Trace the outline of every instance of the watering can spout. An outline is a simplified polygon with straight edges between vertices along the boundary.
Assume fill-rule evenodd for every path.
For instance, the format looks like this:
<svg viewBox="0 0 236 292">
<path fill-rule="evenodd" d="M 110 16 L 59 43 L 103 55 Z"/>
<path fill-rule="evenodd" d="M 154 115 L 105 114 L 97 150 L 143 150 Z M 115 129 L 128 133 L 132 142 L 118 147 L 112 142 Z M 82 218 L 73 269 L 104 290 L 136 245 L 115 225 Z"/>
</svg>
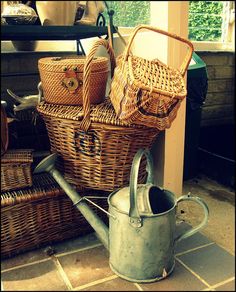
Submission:
<svg viewBox="0 0 236 292">
<path fill-rule="evenodd" d="M 34 171 L 34 175 L 35 174 L 43 172 L 49 172 L 56 181 L 69 197 L 73 203 L 79 210 L 97 234 L 99 238 L 108 251 L 109 245 L 109 229 L 104 223 L 92 210 L 74 188 L 69 184 L 55 167 L 55 163 L 57 158 L 57 154 L 53 153 L 47 157 L 42 160 L 37 166 Z"/>
</svg>

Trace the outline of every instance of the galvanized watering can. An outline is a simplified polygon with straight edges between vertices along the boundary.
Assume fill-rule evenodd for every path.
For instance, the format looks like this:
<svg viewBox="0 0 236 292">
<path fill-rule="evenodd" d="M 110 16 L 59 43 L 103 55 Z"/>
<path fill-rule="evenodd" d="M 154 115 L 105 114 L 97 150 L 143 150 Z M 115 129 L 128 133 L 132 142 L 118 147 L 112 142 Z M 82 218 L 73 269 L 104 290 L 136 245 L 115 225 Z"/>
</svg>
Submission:
<svg viewBox="0 0 236 292">
<path fill-rule="evenodd" d="M 81 197 L 69 183 L 68 183 L 54 166 L 57 155 L 53 154 L 44 159 L 36 168 L 34 173 L 46 171 L 50 173 L 70 198 L 96 232 L 101 241 L 108 250 L 110 254 L 109 259 L 110 268 L 120 277 L 133 282 L 152 282 L 157 281 L 166 277 L 173 271 L 175 263 L 174 254 L 175 244 L 181 240 L 194 234 L 206 225 L 209 213 L 207 205 L 199 198 L 188 195 L 182 196 L 177 199 L 173 193 L 155 186 L 153 180 L 153 165 L 152 158 L 148 150 L 140 149 L 136 154 L 133 160 L 130 177 L 130 186 L 115 191 L 110 194 L 108 198 L 109 208 L 108 212 L 104 210 L 109 216 L 109 229 L 97 215 L 91 210 L 86 201 L 92 202 L 85 197 Z M 203 221 L 197 226 L 183 233 L 175 239 L 176 215 L 177 204 L 182 201 L 192 201 L 197 203 L 203 208 L 204 214 Z M 146 184 L 137 184 L 139 167 L 141 159 L 144 154 L 146 156 L 148 177 Z"/>
</svg>

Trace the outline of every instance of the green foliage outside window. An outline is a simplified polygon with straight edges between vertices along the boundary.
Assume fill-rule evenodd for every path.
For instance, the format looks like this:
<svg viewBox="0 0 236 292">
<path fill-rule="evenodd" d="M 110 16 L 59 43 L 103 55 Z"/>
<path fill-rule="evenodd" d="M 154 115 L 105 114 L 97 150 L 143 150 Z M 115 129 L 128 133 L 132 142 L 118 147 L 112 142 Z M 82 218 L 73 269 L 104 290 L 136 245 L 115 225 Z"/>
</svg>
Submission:
<svg viewBox="0 0 236 292">
<path fill-rule="evenodd" d="M 222 21 L 223 1 L 189 1 L 189 39 L 195 41 L 219 41 L 221 37 L 222 29 Z M 140 24 L 150 24 L 150 1 L 106 1 L 110 9 L 114 9 L 115 13 L 113 17 L 113 22 L 115 26 L 134 27 Z M 103 13 L 106 19 L 106 23 L 110 22 L 107 13 Z"/>
<path fill-rule="evenodd" d="M 219 41 L 221 37 L 222 29 L 222 19 L 223 3 L 220 1 L 189 1 L 189 39 L 197 41 Z"/>
<path fill-rule="evenodd" d="M 132 27 L 134 27 L 140 24 L 149 24 L 150 22 L 150 1 L 106 1 L 110 9 L 114 9 L 115 13 L 113 17 L 113 22 L 115 26 Z M 108 23 L 108 18 L 107 14 L 104 14 L 104 15 L 106 19 L 106 23 Z"/>
</svg>

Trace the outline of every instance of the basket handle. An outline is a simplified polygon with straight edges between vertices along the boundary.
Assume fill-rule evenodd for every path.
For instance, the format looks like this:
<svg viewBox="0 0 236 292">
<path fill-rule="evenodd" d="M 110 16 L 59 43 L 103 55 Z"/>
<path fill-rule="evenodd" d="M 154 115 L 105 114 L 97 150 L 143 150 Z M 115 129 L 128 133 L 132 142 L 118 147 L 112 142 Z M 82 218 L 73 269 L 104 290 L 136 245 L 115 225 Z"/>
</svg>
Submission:
<svg viewBox="0 0 236 292">
<path fill-rule="evenodd" d="M 116 62 L 114 52 L 108 41 L 104 39 L 100 39 L 95 42 L 86 59 L 86 61 L 84 67 L 83 80 L 84 78 L 83 91 L 83 112 L 84 116 L 80 126 L 81 129 L 86 132 L 88 130 L 91 123 L 90 116 L 90 101 L 88 97 L 89 89 L 91 80 L 90 75 L 91 77 L 91 64 L 95 54 L 99 46 L 101 46 L 101 45 L 105 47 L 110 57 L 111 69 L 111 78 L 113 77 L 114 71 L 116 64 Z"/>
<path fill-rule="evenodd" d="M 139 31 L 142 29 L 146 29 L 162 34 L 175 39 L 182 42 L 186 43 L 188 45 L 189 49 L 183 62 L 181 66 L 180 72 L 182 76 L 184 76 L 187 69 L 191 60 L 192 54 L 194 50 L 193 44 L 189 41 L 188 40 L 176 35 L 177 34 L 170 33 L 152 26 L 146 25 L 138 25 L 134 30 L 132 35 L 130 39 L 124 55 L 124 61 L 127 61 L 134 38 L 138 32 Z"/>
</svg>

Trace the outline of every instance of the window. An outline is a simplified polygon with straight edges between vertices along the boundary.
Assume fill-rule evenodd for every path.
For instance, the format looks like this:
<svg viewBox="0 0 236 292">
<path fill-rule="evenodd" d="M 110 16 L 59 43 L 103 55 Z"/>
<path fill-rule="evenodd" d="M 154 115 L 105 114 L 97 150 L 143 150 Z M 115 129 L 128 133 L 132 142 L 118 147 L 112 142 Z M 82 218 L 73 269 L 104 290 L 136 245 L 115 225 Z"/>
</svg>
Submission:
<svg viewBox="0 0 236 292">
<path fill-rule="evenodd" d="M 224 4 L 229 1 L 224 2 L 220 1 L 189 1 L 189 39 L 195 41 L 220 41 L 222 33 L 223 21 L 224 17 L 223 12 Z"/>
<path fill-rule="evenodd" d="M 223 49 L 232 49 L 232 45 L 234 45 L 234 1 L 189 1 L 189 39 L 195 43 L 196 42 L 195 48 L 204 50 Z M 152 7 L 149 1 L 106 1 L 109 8 L 114 10 L 115 12 L 113 19 L 114 25 L 120 27 L 133 27 L 139 24 L 150 24 L 150 14 Z M 108 16 L 105 15 L 108 24 Z"/>
<path fill-rule="evenodd" d="M 114 22 L 115 26 L 122 27 L 135 27 L 136 25 L 143 24 L 149 24 L 150 22 L 150 1 L 106 1 L 107 5 L 108 5 L 109 9 L 113 9 L 115 12 L 113 19 L 113 24 Z M 106 19 L 106 23 L 108 23 L 108 16 L 104 15 Z"/>
<path fill-rule="evenodd" d="M 234 32 L 234 1 L 189 1 L 189 39 L 197 42 L 198 47 L 204 49 L 210 48 L 223 49 L 231 49 L 234 42 L 233 38 Z"/>
</svg>

